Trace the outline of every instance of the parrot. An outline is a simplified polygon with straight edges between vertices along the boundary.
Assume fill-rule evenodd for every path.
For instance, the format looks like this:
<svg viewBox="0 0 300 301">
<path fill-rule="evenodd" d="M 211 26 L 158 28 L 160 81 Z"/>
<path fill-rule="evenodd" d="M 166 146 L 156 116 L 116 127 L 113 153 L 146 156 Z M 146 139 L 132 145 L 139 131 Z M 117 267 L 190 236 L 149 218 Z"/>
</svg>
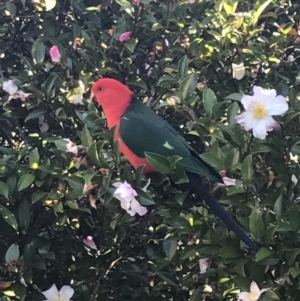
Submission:
<svg viewBox="0 0 300 301">
<path fill-rule="evenodd" d="M 258 247 L 254 241 L 249 237 L 231 215 L 215 198 L 206 187 L 202 179 L 203 176 L 215 182 L 223 183 L 223 179 L 217 171 L 200 157 L 200 156 L 184 138 L 162 117 L 157 114 L 150 108 L 142 103 L 127 86 L 115 79 L 109 78 L 101 78 L 92 84 L 90 99 L 102 107 L 107 121 L 107 125 L 109 129 L 115 127 L 114 140 L 119 140 L 120 150 L 135 169 L 144 164 L 144 174 L 156 172 L 146 158 L 146 152 L 153 153 L 166 157 L 179 156 L 181 157 L 180 163 L 184 170 L 189 180 L 189 184 L 191 189 L 198 199 L 202 199 L 213 213 L 223 220 L 232 231 L 253 251 L 258 251 Z"/>
</svg>

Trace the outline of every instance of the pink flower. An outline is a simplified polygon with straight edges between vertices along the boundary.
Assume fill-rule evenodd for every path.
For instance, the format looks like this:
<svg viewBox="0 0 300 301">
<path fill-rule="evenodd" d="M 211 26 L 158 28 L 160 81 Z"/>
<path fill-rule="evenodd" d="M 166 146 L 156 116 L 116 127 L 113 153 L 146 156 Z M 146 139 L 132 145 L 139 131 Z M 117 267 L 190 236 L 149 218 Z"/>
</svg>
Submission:
<svg viewBox="0 0 300 301">
<path fill-rule="evenodd" d="M 137 196 L 137 192 L 133 189 L 131 185 L 125 181 L 124 183 L 120 182 L 117 182 L 112 185 L 117 188 L 114 193 L 113 196 L 121 202 L 121 206 L 125 211 L 126 209 L 127 213 L 133 216 L 137 213 L 141 216 L 145 215 L 147 213 L 147 209 L 139 204 L 139 202 L 134 198 Z"/>
<path fill-rule="evenodd" d="M 195 282 L 198 281 L 198 275 L 196 274 L 195 273 L 192 277 Z"/>
<path fill-rule="evenodd" d="M 199 260 L 200 275 L 201 274 L 207 273 L 206 272 L 209 267 L 211 262 L 210 258 L 203 258 Z"/>
<path fill-rule="evenodd" d="M 130 39 L 132 32 L 130 31 L 126 32 L 124 32 L 120 35 L 119 39 L 122 43 L 123 42 L 127 40 Z"/>
<path fill-rule="evenodd" d="M 86 239 L 83 240 L 83 243 L 86 245 L 85 248 L 87 251 L 91 251 L 89 250 L 91 249 L 97 250 L 97 247 L 94 241 L 92 236 L 87 236 Z"/>
<path fill-rule="evenodd" d="M 61 55 L 57 46 L 55 46 L 55 45 L 51 47 L 49 52 L 51 57 L 52 62 L 55 63 L 60 63 L 61 59 Z"/>
<path fill-rule="evenodd" d="M 142 0 L 133 0 L 133 5 L 139 5 L 141 1 Z"/>
<path fill-rule="evenodd" d="M 227 177 L 223 177 L 223 180 L 224 184 L 220 183 L 216 184 L 219 186 L 235 186 L 236 184 L 236 179 L 232 179 Z"/>
</svg>

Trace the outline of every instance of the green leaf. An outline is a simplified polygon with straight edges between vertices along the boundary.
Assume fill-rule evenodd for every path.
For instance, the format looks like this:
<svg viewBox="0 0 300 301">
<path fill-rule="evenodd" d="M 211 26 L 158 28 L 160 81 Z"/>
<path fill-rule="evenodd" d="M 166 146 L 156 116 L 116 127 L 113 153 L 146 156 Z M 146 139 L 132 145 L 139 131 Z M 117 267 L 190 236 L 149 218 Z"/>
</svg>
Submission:
<svg viewBox="0 0 300 301">
<path fill-rule="evenodd" d="M 162 279 L 167 283 L 170 285 L 171 285 L 178 288 L 177 279 L 169 274 L 170 273 L 164 272 L 159 271 L 161 272 L 156 272 L 156 275 Z"/>
<path fill-rule="evenodd" d="M 279 221 L 281 220 L 282 210 L 282 195 L 281 193 L 275 202 L 274 206 L 274 210 L 276 215 L 276 220 Z"/>
<path fill-rule="evenodd" d="M 256 24 L 258 20 L 259 17 L 262 13 L 272 1 L 273 0 L 268 0 L 264 2 L 263 2 L 261 6 L 255 11 L 254 10 L 253 17 L 253 24 Z"/>
<path fill-rule="evenodd" d="M 201 155 L 201 158 L 208 163 L 209 161 L 209 164 L 216 168 L 217 170 L 221 170 L 223 168 L 223 164 L 224 165 L 222 160 L 215 156 L 209 153 L 205 153 Z"/>
<path fill-rule="evenodd" d="M 133 184 L 133 179 L 134 181 L 133 174 L 132 170 L 129 164 L 127 162 L 126 165 L 124 167 L 123 172 L 123 176 L 125 180 L 126 181 L 131 184 Z"/>
<path fill-rule="evenodd" d="M 178 65 L 178 69 L 179 79 L 182 80 L 184 79 L 188 71 L 188 57 L 185 55 L 179 60 Z"/>
<path fill-rule="evenodd" d="M 24 121 L 25 122 L 30 121 L 28 120 L 39 118 L 44 116 L 47 111 L 45 110 L 35 110 L 28 114 Z"/>
<path fill-rule="evenodd" d="M 58 1 L 55 0 L 45 0 L 46 10 L 46 11 L 50 11 L 51 10 L 56 6 L 56 2 Z"/>
<path fill-rule="evenodd" d="M 224 258 L 231 259 L 242 257 L 243 254 L 239 248 L 238 248 L 234 245 L 224 245 L 221 250 L 219 255 Z"/>
<path fill-rule="evenodd" d="M 67 200 L 65 203 L 65 205 L 72 209 L 79 209 L 79 206 L 76 201 L 72 200 Z"/>
<path fill-rule="evenodd" d="M 138 195 L 137 197 L 136 197 L 140 204 L 146 206 L 155 204 L 155 203 L 152 198 L 148 195 L 149 194 L 140 188 L 138 187 L 137 186 L 136 191 Z"/>
<path fill-rule="evenodd" d="M 30 210 L 31 204 L 25 199 L 23 199 L 19 207 L 19 223 L 20 227 L 21 227 L 25 230 L 27 230 L 30 223 L 30 217 L 31 215 Z"/>
<path fill-rule="evenodd" d="M 72 176 L 66 179 L 71 187 L 76 191 L 78 191 L 82 192 L 83 191 L 84 183 L 85 185 L 84 180 L 84 179 L 75 175 L 72 175 Z"/>
<path fill-rule="evenodd" d="M 42 86 L 43 90 L 47 97 L 51 97 L 50 96 L 53 91 L 53 90 L 55 83 L 56 80 L 59 79 L 58 75 L 55 73 L 51 73 L 51 75 L 43 82 Z"/>
<path fill-rule="evenodd" d="M 127 84 L 129 86 L 134 86 L 144 89 L 144 90 L 148 90 L 148 88 L 146 84 L 142 79 L 138 77 L 138 78 L 135 79 L 135 81 L 128 81 Z"/>
<path fill-rule="evenodd" d="M 272 251 L 271 252 L 268 248 L 264 247 L 261 247 L 263 248 L 259 248 L 261 249 L 256 253 L 255 258 L 256 261 L 260 261 L 272 255 L 273 254 Z"/>
<path fill-rule="evenodd" d="M 242 176 L 243 180 L 250 180 L 252 179 L 253 171 L 252 159 L 252 155 L 248 155 L 244 160 L 242 164 Z"/>
<path fill-rule="evenodd" d="M 202 297 L 203 293 L 203 287 L 201 286 L 197 288 L 196 288 L 190 298 L 190 301 L 199 301 L 204 299 Z"/>
<path fill-rule="evenodd" d="M 228 99 L 237 101 L 241 101 L 243 94 L 241 93 L 233 93 L 229 95 L 224 98 L 224 99 Z"/>
<path fill-rule="evenodd" d="M 43 191 L 38 190 L 34 192 L 33 192 L 31 200 L 33 204 L 42 199 L 48 195 L 48 193 Z"/>
<path fill-rule="evenodd" d="M 261 239 L 263 238 L 264 232 L 264 223 L 261 215 L 255 210 L 254 210 L 250 216 L 249 221 L 249 226 L 251 234 L 256 238 Z"/>
<path fill-rule="evenodd" d="M 25 189 L 31 185 L 35 179 L 35 176 L 32 174 L 24 174 L 24 176 L 23 174 L 19 180 L 17 185 L 18 189 L 19 192 Z"/>
<path fill-rule="evenodd" d="M 145 155 L 148 161 L 153 168 L 159 172 L 163 174 L 167 174 L 171 172 L 171 163 L 166 157 L 156 154 L 149 152 L 145 152 Z"/>
<path fill-rule="evenodd" d="M 272 301 L 281 300 L 280 298 L 274 291 L 270 290 L 268 291 L 263 293 L 259 300 L 262 301 Z"/>
<path fill-rule="evenodd" d="M 6 9 L 9 13 L 12 18 L 15 17 L 17 9 L 14 3 L 8 1 L 5 3 L 5 7 Z"/>
<path fill-rule="evenodd" d="M 31 54 L 32 52 L 32 57 L 34 60 L 36 64 L 42 63 L 44 61 L 45 53 L 45 46 L 43 42 L 41 40 L 37 39 L 33 44 Z"/>
<path fill-rule="evenodd" d="M 239 149 L 237 148 L 235 148 L 230 151 L 225 159 L 224 164 L 225 164 L 225 168 L 230 168 L 234 166 L 239 162 L 240 154 Z"/>
<path fill-rule="evenodd" d="M 165 239 L 163 242 L 163 247 L 167 257 L 170 262 L 172 258 L 173 258 L 176 253 L 177 247 L 177 240 L 173 239 Z"/>
<path fill-rule="evenodd" d="M 31 152 L 29 156 L 29 164 L 30 168 L 35 169 L 37 169 L 39 165 L 40 155 L 39 157 L 39 152 L 37 148 L 34 148 Z"/>
<path fill-rule="evenodd" d="M 81 135 L 82 145 L 85 147 L 89 147 L 91 146 L 93 142 L 92 137 L 87 127 L 85 126 L 83 130 Z"/>
<path fill-rule="evenodd" d="M 15 243 L 11 245 L 8 249 L 5 256 L 5 261 L 8 262 L 13 261 L 17 261 L 19 258 L 20 254 L 19 250 L 19 246 Z"/>
<path fill-rule="evenodd" d="M 289 218 L 290 224 L 293 229 L 297 231 L 300 229 L 300 220 L 299 216 L 300 216 L 299 208 L 298 207 L 294 207 L 290 209 L 289 214 Z"/>
<path fill-rule="evenodd" d="M 239 109 L 239 107 L 237 103 L 235 102 L 231 104 L 228 108 L 227 115 L 227 119 L 228 123 L 230 126 L 237 123 L 235 118 L 238 113 Z"/>
<path fill-rule="evenodd" d="M 157 85 L 165 88 L 169 88 L 173 85 L 177 83 L 178 83 L 178 79 L 177 79 L 174 77 L 170 75 L 163 75 L 158 81 Z"/>
<path fill-rule="evenodd" d="M 97 143 L 95 141 L 89 146 L 88 150 L 88 154 L 90 161 L 91 159 L 92 164 L 98 167 L 102 167 L 101 166 L 99 159 L 97 147 Z"/>
<path fill-rule="evenodd" d="M 146 165 L 142 165 L 138 167 L 135 172 L 135 179 L 137 187 L 141 187 L 142 183 L 142 179 L 143 173 L 145 166 Z"/>
<path fill-rule="evenodd" d="M 196 72 L 185 77 L 180 86 L 181 98 L 181 99 L 185 100 L 185 99 L 193 94 L 197 86 L 197 84 L 198 78 Z"/>
<path fill-rule="evenodd" d="M 16 230 L 18 230 L 18 225 L 14 215 L 10 212 L 10 210 L 5 207 L 6 206 L 0 205 L 0 213 L 6 222 Z"/>
<path fill-rule="evenodd" d="M 188 191 L 184 191 L 186 192 L 180 193 L 175 195 L 174 198 L 180 205 L 184 205 L 183 204 L 188 194 Z"/>
<path fill-rule="evenodd" d="M 7 199 L 9 199 L 9 188 L 7 184 L 1 181 L 0 182 L 0 194 L 4 196 Z"/>
<path fill-rule="evenodd" d="M 207 88 L 203 93 L 203 103 L 205 111 L 210 115 L 212 114 L 213 110 L 213 106 L 217 103 L 217 99 L 215 94 L 214 91 L 209 88 Z"/>
<path fill-rule="evenodd" d="M 238 1 L 232 0 L 226 0 L 223 4 L 223 6 L 227 14 L 228 15 L 229 15 L 233 14 L 236 10 L 238 3 Z"/>
</svg>

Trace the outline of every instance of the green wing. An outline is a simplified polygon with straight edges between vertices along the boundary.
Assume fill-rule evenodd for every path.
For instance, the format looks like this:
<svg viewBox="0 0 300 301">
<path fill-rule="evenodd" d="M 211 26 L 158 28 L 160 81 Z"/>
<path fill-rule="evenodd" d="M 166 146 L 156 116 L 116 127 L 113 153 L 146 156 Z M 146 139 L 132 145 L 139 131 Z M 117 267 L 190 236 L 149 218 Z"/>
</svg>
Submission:
<svg viewBox="0 0 300 301">
<path fill-rule="evenodd" d="M 179 135 L 169 123 L 134 97 L 130 105 L 123 115 L 120 122 L 120 135 L 125 144 L 139 157 L 145 158 L 145 152 L 152 152 L 167 157 L 176 155 L 183 158 L 180 162 L 186 171 L 204 176 L 215 181 L 222 182 L 222 179 L 218 173 L 197 154 L 189 144 L 185 141 L 183 137 Z"/>
</svg>

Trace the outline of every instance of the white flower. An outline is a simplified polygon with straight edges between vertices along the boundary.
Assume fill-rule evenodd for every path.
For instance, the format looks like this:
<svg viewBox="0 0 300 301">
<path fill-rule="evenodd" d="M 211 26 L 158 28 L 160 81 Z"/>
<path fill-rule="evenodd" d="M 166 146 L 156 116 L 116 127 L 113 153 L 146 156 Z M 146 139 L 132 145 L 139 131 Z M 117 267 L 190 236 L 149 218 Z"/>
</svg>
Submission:
<svg viewBox="0 0 300 301">
<path fill-rule="evenodd" d="M 295 59 L 293 55 L 289 55 L 287 58 L 287 61 L 290 62 L 294 62 L 295 60 Z"/>
<path fill-rule="evenodd" d="M 195 3 L 195 0 L 186 0 L 185 3 L 187 4 L 191 4 Z"/>
<path fill-rule="evenodd" d="M 18 86 L 11 80 L 6 80 L 8 81 L 4 81 L 2 85 L 3 90 L 9 94 L 10 95 L 7 102 L 4 103 L 4 106 L 5 105 L 10 102 L 11 99 L 20 99 L 21 101 L 25 101 L 26 98 L 32 94 L 30 93 L 26 93 L 18 88 Z"/>
<path fill-rule="evenodd" d="M 6 80 L 8 81 L 4 81 L 2 86 L 4 91 L 10 94 L 11 95 L 16 94 L 18 90 L 18 86 L 11 80 Z"/>
<path fill-rule="evenodd" d="M 97 247 L 94 241 L 92 236 L 87 236 L 86 239 L 83 240 L 83 243 L 86 245 L 85 248 L 87 251 L 91 251 L 89 250 L 91 249 L 97 250 Z"/>
<path fill-rule="evenodd" d="M 72 92 L 67 98 L 71 103 L 75 105 L 77 104 L 84 105 L 83 100 L 83 93 L 85 92 L 85 88 L 84 84 L 80 79 L 78 82 L 79 86 L 75 88 Z"/>
<path fill-rule="evenodd" d="M 81 94 L 72 95 L 69 99 L 71 103 L 75 105 L 77 104 L 84 105 L 83 100 L 83 94 L 79 93 Z"/>
<path fill-rule="evenodd" d="M 245 67 L 243 62 L 239 64 L 232 63 L 232 68 L 233 78 L 238 79 L 236 80 L 241 80 L 245 75 Z"/>
<path fill-rule="evenodd" d="M 18 90 L 17 93 L 15 93 L 12 97 L 12 99 L 14 95 L 15 98 L 19 98 L 24 101 L 27 97 L 31 95 L 31 93 L 25 93 L 24 91 L 20 90 Z"/>
<path fill-rule="evenodd" d="M 239 300 L 244 301 L 255 301 L 259 300 L 260 297 L 262 293 L 266 292 L 267 291 L 271 289 L 269 288 L 265 288 L 261 290 L 259 288 L 255 281 L 252 281 L 251 284 L 250 288 L 250 292 L 241 292 L 239 295 Z"/>
<path fill-rule="evenodd" d="M 124 183 L 120 182 L 117 182 L 112 185 L 117 188 L 114 193 L 113 196 L 121 202 L 121 206 L 125 211 L 126 209 L 127 213 L 133 216 L 137 213 L 141 216 L 145 215 L 147 213 L 147 209 L 139 204 L 139 203 L 135 198 L 137 195 L 136 191 L 134 190 L 130 184 L 125 181 Z"/>
<path fill-rule="evenodd" d="M 224 184 L 220 183 L 216 184 L 219 186 L 235 186 L 236 184 L 236 179 L 234 179 L 226 177 L 221 178 L 223 179 Z"/>
<path fill-rule="evenodd" d="M 74 289 L 67 285 L 68 286 L 63 286 L 59 292 L 55 284 L 53 284 L 51 288 L 49 290 L 45 291 L 42 292 L 42 293 L 46 298 L 46 300 L 44 301 L 73 301 L 69 299 L 73 296 L 74 292 Z"/>
<path fill-rule="evenodd" d="M 78 154 L 78 146 L 69 139 L 64 138 L 64 140 L 68 142 L 66 146 L 66 152 L 70 153 L 74 153 L 72 154 L 76 155 Z"/>
<path fill-rule="evenodd" d="M 276 95 L 276 90 L 267 90 L 257 86 L 253 86 L 253 92 L 254 92 L 253 96 L 243 95 L 241 101 L 246 111 L 239 115 L 235 117 L 236 121 L 246 130 L 248 131 L 252 129 L 254 137 L 261 139 L 265 139 L 267 135 L 267 132 L 279 127 L 279 124 L 271 116 L 277 115 L 281 115 L 285 113 L 288 109 L 288 104 L 285 98 L 280 95 Z"/>
</svg>

